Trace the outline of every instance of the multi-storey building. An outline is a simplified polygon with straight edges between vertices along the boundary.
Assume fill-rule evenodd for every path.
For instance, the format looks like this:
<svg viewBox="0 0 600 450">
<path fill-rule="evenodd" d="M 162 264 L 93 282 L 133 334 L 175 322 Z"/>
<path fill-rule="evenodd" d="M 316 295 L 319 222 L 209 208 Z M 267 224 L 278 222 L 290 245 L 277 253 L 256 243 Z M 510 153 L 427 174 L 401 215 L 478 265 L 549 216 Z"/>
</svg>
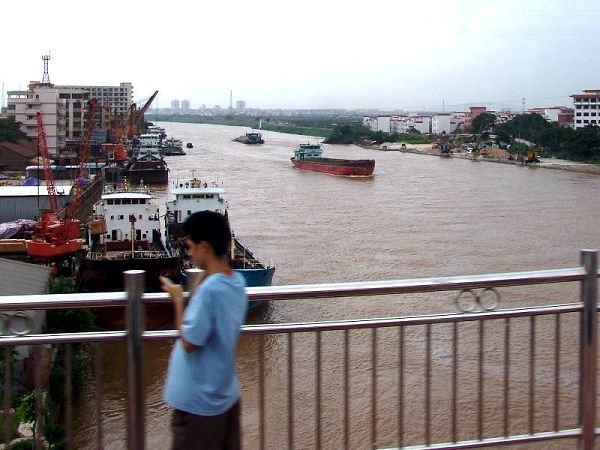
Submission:
<svg viewBox="0 0 600 450">
<path fill-rule="evenodd" d="M 574 105 L 574 128 L 576 129 L 585 127 L 589 125 L 598 126 L 600 123 L 600 90 L 594 89 L 584 90 L 583 93 L 575 94 L 571 95 Z"/>
<path fill-rule="evenodd" d="M 190 104 L 189 100 L 185 99 L 181 101 L 181 109 L 184 113 L 188 113 L 190 110 Z"/>
<path fill-rule="evenodd" d="M 132 83 L 123 83 L 119 86 L 85 86 L 55 85 L 48 83 L 30 82 L 26 91 L 8 91 L 7 108 L 8 116 L 22 123 L 22 130 L 29 138 L 37 139 L 37 128 L 36 115 L 38 111 L 42 113 L 48 148 L 51 155 L 57 156 L 60 150 L 64 148 L 66 139 L 80 139 L 83 135 L 85 128 L 85 118 L 87 102 L 90 98 L 98 98 L 100 108 L 96 117 L 100 128 L 109 129 L 111 117 L 115 113 L 126 113 L 132 102 Z"/>
<path fill-rule="evenodd" d="M 408 133 L 414 130 L 418 131 L 420 133 L 431 133 L 431 117 L 427 116 L 421 116 L 417 114 L 410 114 L 406 116 L 392 116 L 390 128 L 391 133 Z"/>
<path fill-rule="evenodd" d="M 133 86 L 131 82 L 122 82 L 117 86 L 65 85 L 56 85 L 55 87 L 65 92 L 76 91 L 88 92 L 88 98 L 97 98 L 99 106 L 111 107 L 114 108 L 117 114 L 123 115 L 127 112 L 133 101 Z"/>
<path fill-rule="evenodd" d="M 178 99 L 173 99 L 171 102 L 171 108 L 173 113 L 178 113 L 180 109 L 180 103 Z"/>
<path fill-rule="evenodd" d="M 59 148 L 63 148 L 65 143 L 66 131 L 67 100 L 59 97 L 60 91 L 51 84 L 43 84 L 35 82 L 31 82 L 27 91 L 7 91 L 7 115 L 22 124 L 21 129 L 28 137 L 34 140 L 37 138 L 37 121 L 36 116 L 37 112 L 42 113 L 47 146 L 51 155 L 56 156 Z"/>
</svg>

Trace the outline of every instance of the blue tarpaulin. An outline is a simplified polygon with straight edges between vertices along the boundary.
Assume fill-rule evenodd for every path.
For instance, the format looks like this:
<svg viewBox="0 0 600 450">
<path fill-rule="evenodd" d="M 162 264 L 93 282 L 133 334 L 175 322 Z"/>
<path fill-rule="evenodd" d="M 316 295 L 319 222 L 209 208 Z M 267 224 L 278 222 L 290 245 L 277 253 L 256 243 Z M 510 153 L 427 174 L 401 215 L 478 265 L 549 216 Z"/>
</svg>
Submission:
<svg viewBox="0 0 600 450">
<path fill-rule="evenodd" d="M 27 177 L 21 184 L 21 186 L 36 186 L 40 184 L 40 180 L 34 177 Z"/>
</svg>

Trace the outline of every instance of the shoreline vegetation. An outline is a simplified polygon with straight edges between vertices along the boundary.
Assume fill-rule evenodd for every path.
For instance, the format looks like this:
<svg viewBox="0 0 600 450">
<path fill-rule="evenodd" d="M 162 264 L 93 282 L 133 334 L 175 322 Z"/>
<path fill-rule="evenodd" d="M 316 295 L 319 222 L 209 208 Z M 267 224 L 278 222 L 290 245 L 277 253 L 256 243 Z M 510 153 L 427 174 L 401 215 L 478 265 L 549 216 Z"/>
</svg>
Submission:
<svg viewBox="0 0 600 450">
<path fill-rule="evenodd" d="M 152 120 L 237 126 L 263 130 L 319 137 L 324 138 L 323 142 L 333 144 L 380 145 L 385 142 L 409 144 L 429 144 L 437 142 L 450 142 L 456 147 L 464 143 L 497 145 L 512 154 L 525 154 L 529 151 L 534 151 L 542 157 L 562 159 L 581 163 L 600 164 L 600 127 L 592 126 L 576 129 L 548 122 L 538 114 L 517 115 L 506 123 L 495 123 L 496 118 L 493 114 L 485 113 L 473 119 L 471 133 L 458 132 L 449 134 L 443 133 L 439 135 L 423 134 L 414 129 L 407 133 L 388 133 L 381 131 L 373 131 L 362 125 L 362 116 L 304 116 L 252 117 L 229 114 L 218 116 L 175 115 L 155 115 Z"/>
</svg>

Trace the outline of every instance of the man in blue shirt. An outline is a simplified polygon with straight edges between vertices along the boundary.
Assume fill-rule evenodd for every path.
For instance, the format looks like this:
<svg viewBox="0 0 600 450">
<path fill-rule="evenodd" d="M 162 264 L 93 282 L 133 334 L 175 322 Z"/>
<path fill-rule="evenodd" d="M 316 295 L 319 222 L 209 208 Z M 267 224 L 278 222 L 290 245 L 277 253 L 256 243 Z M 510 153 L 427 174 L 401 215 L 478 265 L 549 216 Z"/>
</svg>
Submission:
<svg viewBox="0 0 600 450">
<path fill-rule="evenodd" d="M 239 387 L 235 363 L 235 350 L 248 305 L 243 277 L 231 269 L 228 257 L 228 251 L 231 244 L 231 231 L 226 217 L 213 211 L 203 211 L 192 214 L 184 223 L 186 251 L 193 262 L 204 271 L 202 282 L 194 290 L 190 301 L 184 313 L 182 288 L 162 276 L 162 289 L 171 295 L 175 312 L 175 325 L 180 331 L 180 339 L 175 343 L 171 356 L 164 393 L 164 401 L 174 408 L 172 423 L 173 441 L 172 450 L 213 449 L 240 449 L 240 428 Z"/>
</svg>

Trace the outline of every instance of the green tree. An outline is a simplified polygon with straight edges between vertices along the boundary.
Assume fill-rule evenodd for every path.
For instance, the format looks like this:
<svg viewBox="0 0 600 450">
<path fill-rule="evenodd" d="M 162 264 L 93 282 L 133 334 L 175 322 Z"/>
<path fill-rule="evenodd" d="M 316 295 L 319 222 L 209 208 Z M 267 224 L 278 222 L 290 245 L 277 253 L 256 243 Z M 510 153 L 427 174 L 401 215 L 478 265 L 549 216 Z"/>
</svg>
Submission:
<svg viewBox="0 0 600 450">
<path fill-rule="evenodd" d="M 496 115 L 489 113 L 482 113 L 474 118 L 471 124 L 471 128 L 472 132 L 478 134 L 485 133 L 489 133 L 496 121 Z"/>
<path fill-rule="evenodd" d="M 11 117 L 4 119 L 0 119 L 0 142 L 5 141 L 15 142 L 20 139 L 25 139 L 26 135 L 20 130 L 21 123 L 14 120 L 15 119 Z"/>
</svg>

